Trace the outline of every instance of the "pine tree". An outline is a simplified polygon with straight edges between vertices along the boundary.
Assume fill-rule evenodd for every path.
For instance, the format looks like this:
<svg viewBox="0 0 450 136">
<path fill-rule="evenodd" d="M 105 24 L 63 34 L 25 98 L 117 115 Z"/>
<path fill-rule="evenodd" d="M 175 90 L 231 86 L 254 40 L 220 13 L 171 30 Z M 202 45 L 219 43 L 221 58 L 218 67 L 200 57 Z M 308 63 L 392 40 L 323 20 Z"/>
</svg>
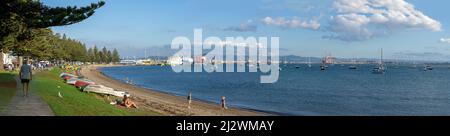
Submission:
<svg viewBox="0 0 450 136">
<path fill-rule="evenodd" d="M 99 63 L 100 61 L 100 56 L 98 51 L 97 46 L 94 46 L 93 53 L 93 60 L 95 63 Z"/>
<path fill-rule="evenodd" d="M 114 62 L 115 63 L 120 61 L 120 57 L 118 51 L 115 49 L 114 48 L 112 55 L 112 62 Z"/>
<path fill-rule="evenodd" d="M 3 0 L 0 4 L 0 52 L 7 52 L 13 49 L 21 52 L 15 52 L 18 54 L 29 53 L 31 56 L 31 49 L 26 48 L 33 48 L 29 45 L 31 41 L 40 39 L 31 35 L 42 28 L 47 28 L 53 26 L 58 26 L 69 25 L 80 22 L 88 18 L 94 14 L 95 10 L 103 6 L 106 2 L 101 1 L 85 7 L 77 8 L 76 6 L 70 7 L 51 7 L 44 5 L 40 0 Z M 0 70 L 3 70 L 3 61 L 0 61 Z"/>
<path fill-rule="evenodd" d="M 111 63 L 112 61 L 112 54 L 110 50 L 108 50 L 106 55 L 107 57 L 107 63 Z"/>
<path fill-rule="evenodd" d="M 87 62 L 91 62 L 91 64 L 94 60 L 93 61 L 94 55 L 94 53 L 92 48 L 89 48 L 87 52 Z"/>
<path fill-rule="evenodd" d="M 103 47 L 101 53 L 102 51 L 102 55 L 101 58 L 103 59 L 101 59 L 103 63 L 107 63 L 108 58 L 107 54 L 107 50 L 106 47 Z"/>
</svg>

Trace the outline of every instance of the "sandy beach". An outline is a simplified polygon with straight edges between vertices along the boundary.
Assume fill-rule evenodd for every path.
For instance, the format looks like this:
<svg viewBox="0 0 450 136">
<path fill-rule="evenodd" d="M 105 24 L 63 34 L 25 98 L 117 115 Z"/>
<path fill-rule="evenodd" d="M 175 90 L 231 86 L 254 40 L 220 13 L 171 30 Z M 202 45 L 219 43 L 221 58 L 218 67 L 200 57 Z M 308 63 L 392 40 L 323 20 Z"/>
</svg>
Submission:
<svg viewBox="0 0 450 136">
<path fill-rule="evenodd" d="M 174 116 L 263 116 L 269 114 L 244 109 L 234 108 L 229 108 L 226 110 L 222 109 L 219 104 L 201 101 L 193 100 L 191 105 L 191 109 L 187 109 L 187 102 L 186 97 L 177 96 L 170 94 L 143 88 L 124 83 L 108 77 L 99 72 L 96 68 L 103 67 L 108 67 L 104 65 L 91 65 L 83 68 L 81 72 L 85 77 L 97 83 L 119 90 L 125 91 L 130 93 L 132 97 L 131 98 L 137 103 L 140 108 L 145 108 L 161 113 L 165 115 Z M 218 102 L 220 97 L 218 96 Z M 193 97 L 195 98 L 195 93 Z"/>
</svg>

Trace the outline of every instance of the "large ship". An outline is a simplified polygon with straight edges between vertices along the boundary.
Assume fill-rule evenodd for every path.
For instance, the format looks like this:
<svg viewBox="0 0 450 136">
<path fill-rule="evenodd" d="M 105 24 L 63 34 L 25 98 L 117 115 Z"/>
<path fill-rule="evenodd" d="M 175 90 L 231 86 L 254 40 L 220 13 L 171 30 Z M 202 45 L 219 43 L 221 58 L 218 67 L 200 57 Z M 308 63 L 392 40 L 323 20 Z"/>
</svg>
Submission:
<svg viewBox="0 0 450 136">
<path fill-rule="evenodd" d="M 324 57 L 322 61 L 324 63 L 322 64 L 329 65 L 330 64 L 334 64 L 336 60 L 336 57 L 333 57 L 332 55 L 328 55 Z"/>
</svg>

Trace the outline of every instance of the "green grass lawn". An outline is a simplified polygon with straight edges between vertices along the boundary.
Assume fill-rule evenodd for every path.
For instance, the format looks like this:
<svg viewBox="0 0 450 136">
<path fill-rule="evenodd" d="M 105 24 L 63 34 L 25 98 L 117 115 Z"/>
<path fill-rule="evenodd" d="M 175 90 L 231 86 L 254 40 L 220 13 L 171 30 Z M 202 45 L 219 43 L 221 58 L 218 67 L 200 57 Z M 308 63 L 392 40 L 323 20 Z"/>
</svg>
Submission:
<svg viewBox="0 0 450 136">
<path fill-rule="evenodd" d="M 53 70 L 49 71 L 40 72 L 35 75 L 31 84 L 31 88 L 46 101 L 57 116 L 146 116 L 161 115 L 155 112 L 141 109 L 129 109 L 122 107 L 114 105 L 110 105 L 108 100 L 102 96 L 96 94 L 90 93 L 85 93 L 80 91 L 73 86 L 66 84 L 59 77 L 60 72 L 61 74 L 61 69 L 54 68 Z M 58 92 L 61 92 L 63 98 L 58 97 Z"/>
<path fill-rule="evenodd" d="M 1 71 L 0 74 L 0 112 L 7 106 L 14 95 L 15 95 L 16 91 L 16 83 L 14 77 L 17 74 L 15 73 L 8 72 L 4 71 Z"/>
</svg>

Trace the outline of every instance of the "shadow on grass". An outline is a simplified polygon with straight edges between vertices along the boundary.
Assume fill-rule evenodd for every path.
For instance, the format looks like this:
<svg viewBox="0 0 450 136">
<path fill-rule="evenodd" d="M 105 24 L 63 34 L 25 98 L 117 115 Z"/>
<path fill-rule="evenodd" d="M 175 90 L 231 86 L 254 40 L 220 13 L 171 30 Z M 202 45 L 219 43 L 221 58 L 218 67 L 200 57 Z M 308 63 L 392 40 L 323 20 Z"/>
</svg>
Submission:
<svg viewBox="0 0 450 136">
<path fill-rule="evenodd" d="M 0 112 L 8 105 L 11 99 L 12 99 L 16 92 L 16 82 L 14 78 L 15 75 L 16 77 L 16 73 L 1 71 L 0 72 Z"/>
</svg>

